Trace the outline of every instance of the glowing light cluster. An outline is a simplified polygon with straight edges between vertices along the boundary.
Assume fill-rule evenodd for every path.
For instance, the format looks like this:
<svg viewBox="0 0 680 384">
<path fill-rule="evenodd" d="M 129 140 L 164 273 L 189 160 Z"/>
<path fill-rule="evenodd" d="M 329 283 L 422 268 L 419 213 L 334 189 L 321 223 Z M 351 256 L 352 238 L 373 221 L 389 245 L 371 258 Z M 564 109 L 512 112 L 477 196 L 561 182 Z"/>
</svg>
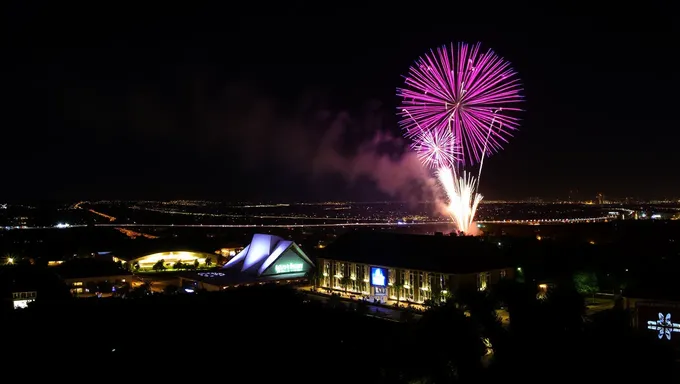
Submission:
<svg viewBox="0 0 680 384">
<path fill-rule="evenodd" d="M 647 324 L 648 324 L 647 328 L 651 330 L 658 331 L 658 338 L 663 340 L 664 336 L 667 340 L 671 340 L 671 334 L 676 332 L 680 332 L 680 324 L 671 322 L 671 316 L 670 312 L 665 315 L 662 313 L 658 313 L 658 320 L 654 321 L 648 321 Z"/>
<path fill-rule="evenodd" d="M 304 263 L 313 266 L 312 262 L 300 248 L 293 241 L 269 234 L 254 234 L 251 243 L 245 247 L 242 251 L 225 264 L 222 269 L 238 268 L 242 272 L 251 273 L 261 277 L 272 265 L 275 273 L 283 273 L 300 272 L 304 271 Z M 300 262 L 279 262 L 279 258 L 283 256 L 288 252 L 292 252 Z"/>
<path fill-rule="evenodd" d="M 509 63 L 490 50 L 481 53 L 481 44 L 470 45 L 460 42 L 455 50 L 453 43 L 450 47 L 443 46 L 420 57 L 410 69 L 405 81 L 405 88 L 398 88 L 398 95 L 404 98 L 401 109 L 402 125 L 408 138 L 418 138 L 423 130 L 434 131 L 450 131 L 463 151 L 462 162 L 468 165 L 480 162 L 486 152 L 494 153 L 502 149 L 502 145 L 519 125 L 519 119 L 510 114 L 522 110 L 515 105 L 522 101 L 520 81 Z M 490 129 L 495 123 L 499 127 L 489 135 Z"/>
<path fill-rule="evenodd" d="M 221 277 L 225 276 L 225 274 L 220 272 L 202 272 L 198 273 L 199 276 L 209 278 Z"/>
<path fill-rule="evenodd" d="M 444 46 L 421 57 L 410 69 L 405 81 L 406 87 L 398 89 L 398 95 L 404 98 L 400 110 L 401 122 L 406 137 L 414 140 L 412 148 L 425 166 L 435 169 L 439 181 L 448 198 L 448 211 L 459 231 L 469 233 L 475 229 L 473 224 L 477 208 L 484 196 L 477 193 L 485 156 L 503 149 L 501 145 L 519 125 L 519 119 L 510 113 L 521 110 L 513 105 L 522 101 L 520 82 L 510 64 L 490 50 L 480 53 L 480 44 L 472 45 L 460 43 L 455 51 L 453 44 L 448 48 Z M 478 176 L 474 177 L 462 167 L 479 163 Z"/>
<path fill-rule="evenodd" d="M 468 173 L 464 171 L 462 176 L 458 177 L 455 172 L 455 168 L 442 168 L 437 173 L 439 180 L 446 193 L 449 200 L 448 211 L 459 231 L 469 233 L 473 231 L 475 214 L 479 204 L 482 200 L 483 196 L 476 192 L 477 180 Z"/>
<path fill-rule="evenodd" d="M 420 134 L 415 142 L 410 146 L 416 153 L 421 162 L 425 165 L 432 168 L 450 168 L 455 166 L 458 161 L 458 157 L 461 153 L 455 142 L 454 138 L 450 131 L 446 130 L 423 130 Z"/>
</svg>

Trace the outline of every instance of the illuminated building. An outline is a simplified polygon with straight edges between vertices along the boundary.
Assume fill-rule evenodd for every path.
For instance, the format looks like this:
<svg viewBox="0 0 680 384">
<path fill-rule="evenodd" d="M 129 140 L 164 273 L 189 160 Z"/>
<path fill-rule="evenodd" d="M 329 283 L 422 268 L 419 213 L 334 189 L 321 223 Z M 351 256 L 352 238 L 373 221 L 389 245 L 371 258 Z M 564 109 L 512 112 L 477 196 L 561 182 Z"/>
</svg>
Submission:
<svg viewBox="0 0 680 384">
<path fill-rule="evenodd" d="M 255 234 L 250 244 L 230 260 L 220 269 L 214 272 L 200 272 L 181 276 L 182 286 L 192 285 L 198 289 L 215 290 L 220 290 L 242 285 L 256 284 L 270 282 L 278 282 L 293 283 L 305 281 L 307 273 L 314 268 L 314 264 L 300 247 L 292 241 L 277 236 L 266 234 Z"/>
<path fill-rule="evenodd" d="M 137 278 L 129 271 L 108 260 L 98 259 L 90 258 L 92 259 L 76 259 L 68 261 L 54 267 L 57 273 L 68 287 L 72 295 L 78 297 L 101 296 L 107 296 L 111 295 L 115 292 L 117 287 L 127 284 L 133 285 L 138 282 Z"/>
<path fill-rule="evenodd" d="M 12 292 L 13 306 L 14 309 L 19 309 L 26 308 L 30 302 L 32 302 L 36 299 L 37 295 L 37 291 L 30 291 L 26 292 Z"/>
<path fill-rule="evenodd" d="M 126 258 L 114 256 L 112 261 L 116 262 L 129 263 L 132 269 L 138 271 L 152 271 L 157 264 L 162 261 L 164 269 L 172 269 L 178 262 L 184 265 L 194 265 L 197 261 L 200 266 L 205 266 L 208 259 L 210 263 L 214 262 L 217 256 L 213 254 L 204 252 L 196 252 L 184 250 L 171 251 L 157 252 L 138 257 Z"/>
<path fill-rule="evenodd" d="M 631 325 L 650 338 L 658 340 L 680 350 L 680 303 L 680 292 L 673 281 L 653 281 L 641 286 L 627 287 L 622 294 L 622 306 L 631 316 Z"/>
<path fill-rule="evenodd" d="M 392 233 L 354 232 L 343 236 L 327 247 L 317 260 L 319 267 L 319 285 L 323 288 L 367 296 L 384 302 L 388 299 L 407 302 L 422 303 L 428 300 L 443 300 L 461 287 L 470 287 L 483 290 L 504 278 L 513 278 L 515 270 L 509 261 L 504 258 L 498 245 L 486 242 L 477 237 L 463 237 L 408 235 Z"/>
<path fill-rule="evenodd" d="M 235 244 L 231 243 L 226 245 L 215 251 L 215 255 L 216 254 L 225 258 L 228 260 L 233 257 L 237 255 L 239 253 L 245 248 L 239 244 Z"/>
</svg>

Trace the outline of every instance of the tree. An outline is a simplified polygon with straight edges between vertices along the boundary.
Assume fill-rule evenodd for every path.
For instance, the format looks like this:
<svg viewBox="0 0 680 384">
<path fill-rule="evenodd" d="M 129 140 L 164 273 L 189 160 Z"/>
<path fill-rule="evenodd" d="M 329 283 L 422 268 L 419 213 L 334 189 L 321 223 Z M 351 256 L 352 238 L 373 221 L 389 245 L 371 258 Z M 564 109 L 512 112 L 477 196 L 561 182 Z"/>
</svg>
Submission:
<svg viewBox="0 0 680 384">
<path fill-rule="evenodd" d="M 158 261 L 152 266 L 152 268 L 153 270 L 159 272 L 165 270 L 165 261 L 166 260 L 162 259 Z"/>
<path fill-rule="evenodd" d="M 497 311 L 498 302 L 495 297 L 488 291 L 479 291 L 471 289 L 461 289 L 456 298 L 459 306 L 469 312 L 471 319 L 480 331 L 487 347 L 490 349 L 492 345 L 494 349 L 500 350 L 501 354 L 507 350 L 507 346 L 508 332 L 504 327 Z"/>
<path fill-rule="evenodd" d="M 181 261 L 177 261 L 174 265 L 173 268 L 177 270 L 181 270 L 186 268 L 186 267 Z"/>
<path fill-rule="evenodd" d="M 395 282 L 392 287 L 394 289 L 395 295 L 397 299 L 397 306 L 401 305 L 400 304 L 400 298 L 404 285 L 402 282 Z"/>
<path fill-rule="evenodd" d="M 205 265 L 206 267 L 210 267 L 212 265 L 212 261 L 211 257 L 207 257 L 205 260 Z"/>
<path fill-rule="evenodd" d="M 462 381 L 467 382 L 474 378 L 479 379 L 482 358 L 486 350 L 479 327 L 472 318 L 467 316 L 452 301 L 443 305 L 431 308 L 425 313 L 417 324 L 414 340 L 423 351 L 429 351 L 415 357 L 412 366 L 414 367 L 413 378 L 428 378 L 432 382 L 455 382 Z M 405 319 L 409 315 L 403 315 Z"/>
<path fill-rule="evenodd" d="M 576 273 L 573 278 L 574 288 L 581 294 L 585 296 L 592 296 L 592 301 L 594 304 L 594 296 L 599 290 L 598 280 L 596 274 L 592 272 L 581 271 Z"/>
<path fill-rule="evenodd" d="M 199 267 L 199 261 L 196 259 L 193 264 L 193 268 L 196 269 L 200 268 Z"/>
<path fill-rule="evenodd" d="M 307 278 L 313 285 L 315 291 L 316 291 L 319 285 L 319 281 L 320 277 L 317 270 L 315 269 L 311 269 L 307 274 Z"/>
<path fill-rule="evenodd" d="M 223 265 L 227 262 L 227 258 L 226 257 L 222 255 L 218 255 L 217 258 L 216 263 L 218 266 L 222 266 Z"/>
<path fill-rule="evenodd" d="M 348 287 L 351 283 L 352 281 L 350 277 L 348 276 L 343 276 L 340 281 L 340 284 L 343 288 L 346 294 Z"/>
</svg>

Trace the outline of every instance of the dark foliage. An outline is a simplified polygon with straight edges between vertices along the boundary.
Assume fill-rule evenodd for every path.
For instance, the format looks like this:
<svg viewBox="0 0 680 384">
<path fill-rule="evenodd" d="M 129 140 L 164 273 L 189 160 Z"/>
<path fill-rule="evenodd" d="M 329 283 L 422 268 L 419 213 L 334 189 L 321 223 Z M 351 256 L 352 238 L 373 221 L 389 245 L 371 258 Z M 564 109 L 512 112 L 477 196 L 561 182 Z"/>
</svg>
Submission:
<svg viewBox="0 0 680 384">
<path fill-rule="evenodd" d="M 319 382 L 424 383 L 491 382 L 495 380 L 520 380 L 524 382 L 629 378 L 635 376 L 648 381 L 670 375 L 674 365 L 672 352 L 653 340 L 642 337 L 630 329 L 626 312 L 611 311 L 586 323 L 583 316 L 583 299 L 574 289 L 552 290 L 545 299 L 537 299 L 535 292 L 524 285 L 505 283 L 491 293 L 463 292 L 447 304 L 433 307 L 418 321 L 399 323 L 371 317 L 362 305 L 346 307 L 333 300 L 325 304 L 302 296 L 296 291 L 283 287 L 261 287 L 213 293 L 158 295 L 124 299 L 81 299 L 37 302 L 26 310 L 14 312 L 7 317 L 3 349 L 14 358 L 16 369 L 27 366 L 26 377 L 48 368 L 53 379 L 90 375 L 112 379 L 124 378 L 175 379 L 181 375 L 194 376 L 196 381 L 218 379 L 237 382 Z M 494 309 L 499 298 L 508 306 L 512 327 L 502 327 Z"/>
</svg>

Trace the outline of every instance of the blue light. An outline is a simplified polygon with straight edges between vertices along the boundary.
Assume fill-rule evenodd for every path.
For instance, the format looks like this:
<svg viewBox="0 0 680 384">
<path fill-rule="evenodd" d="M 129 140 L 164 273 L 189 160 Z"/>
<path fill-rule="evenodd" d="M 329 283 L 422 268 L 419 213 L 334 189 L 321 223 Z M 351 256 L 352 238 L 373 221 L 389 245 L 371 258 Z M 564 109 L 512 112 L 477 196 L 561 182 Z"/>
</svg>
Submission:
<svg viewBox="0 0 680 384">
<path fill-rule="evenodd" d="M 387 284 L 386 280 L 387 278 L 387 274 L 385 269 L 383 268 L 375 267 L 371 267 L 371 275 L 370 273 L 371 285 L 374 286 L 385 287 Z"/>
</svg>

